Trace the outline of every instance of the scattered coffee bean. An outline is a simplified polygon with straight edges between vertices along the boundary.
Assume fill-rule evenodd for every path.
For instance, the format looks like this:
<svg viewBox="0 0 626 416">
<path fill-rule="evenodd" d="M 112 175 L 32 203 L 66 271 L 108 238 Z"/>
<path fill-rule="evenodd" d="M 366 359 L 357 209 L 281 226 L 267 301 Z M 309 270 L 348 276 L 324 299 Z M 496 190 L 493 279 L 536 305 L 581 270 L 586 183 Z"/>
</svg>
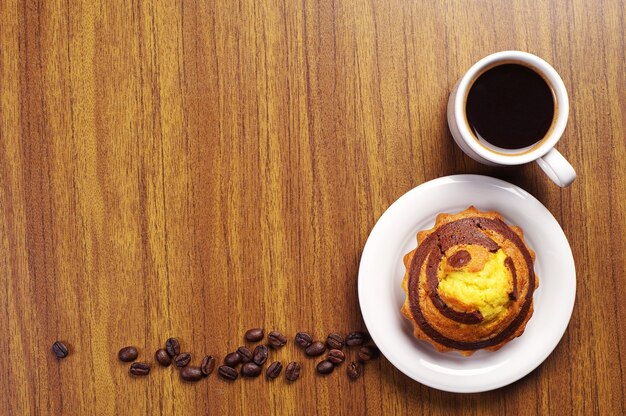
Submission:
<svg viewBox="0 0 626 416">
<path fill-rule="evenodd" d="M 369 340 L 369 335 L 366 333 L 358 331 L 349 334 L 346 338 L 346 345 L 351 346 L 359 346 L 363 344 Z"/>
<path fill-rule="evenodd" d="M 345 361 L 345 355 L 341 350 L 337 349 L 331 349 L 328 354 L 326 359 L 336 365 L 340 364 Z"/>
<path fill-rule="evenodd" d="M 326 342 L 327 346 L 331 349 L 337 349 L 339 350 L 343 348 L 344 344 L 344 340 L 342 336 L 340 334 L 336 333 L 330 333 L 327 338 Z"/>
<path fill-rule="evenodd" d="M 291 362 L 287 365 L 286 369 L 285 374 L 287 380 L 292 382 L 298 379 L 300 374 L 300 371 L 301 367 L 299 363 L 295 362 Z"/>
<path fill-rule="evenodd" d="M 161 365 L 165 367 L 169 366 L 171 363 L 172 359 L 169 355 L 165 349 L 160 349 L 156 351 L 155 356 L 155 360 Z"/>
<path fill-rule="evenodd" d="M 261 372 L 261 367 L 258 365 L 252 362 L 248 362 L 242 366 L 241 373 L 243 376 L 248 377 L 257 377 Z"/>
<path fill-rule="evenodd" d="M 306 355 L 313 357 L 315 356 L 319 356 L 325 352 L 326 348 L 325 344 L 323 342 L 319 341 L 315 341 L 308 347 L 305 350 Z"/>
<path fill-rule="evenodd" d="M 180 376 L 184 381 L 193 382 L 199 381 L 203 377 L 203 373 L 200 367 L 192 366 L 184 366 L 180 371 Z"/>
<path fill-rule="evenodd" d="M 270 345 L 271 346 L 276 349 L 281 347 L 285 345 L 287 341 L 287 339 L 284 334 L 281 333 L 277 331 L 273 331 L 268 334 L 268 341 Z"/>
<path fill-rule="evenodd" d="M 138 351 L 135 347 L 129 346 L 121 349 L 118 353 L 118 357 L 121 361 L 126 362 L 131 362 L 136 360 L 138 356 Z"/>
<path fill-rule="evenodd" d="M 218 370 L 218 374 L 224 379 L 229 380 L 234 380 L 238 378 L 238 373 L 236 372 L 238 371 L 233 368 L 226 365 L 221 365 Z"/>
<path fill-rule="evenodd" d="M 67 346 L 63 342 L 59 341 L 55 341 L 52 346 L 52 350 L 56 357 L 59 359 L 65 358 L 69 354 L 69 350 Z"/>
<path fill-rule="evenodd" d="M 268 355 L 268 348 L 264 345 L 259 345 L 255 348 L 253 356 L 253 362 L 259 366 L 261 366 L 267 361 Z"/>
<path fill-rule="evenodd" d="M 269 366 L 266 371 L 266 375 L 267 379 L 273 379 L 277 378 L 280 374 L 282 370 L 283 367 L 280 361 L 276 361 L 272 363 Z"/>
<path fill-rule="evenodd" d="M 264 336 L 264 332 L 263 328 L 252 328 L 254 329 L 249 329 L 245 334 L 245 340 L 249 342 L 257 342 L 262 340 Z"/>
<path fill-rule="evenodd" d="M 191 360 L 191 354 L 186 352 L 178 355 L 173 359 L 174 364 L 179 368 L 182 368 L 188 365 Z"/>
<path fill-rule="evenodd" d="M 251 351 L 246 347 L 242 346 L 238 348 L 237 353 L 240 355 L 242 364 L 243 363 L 248 363 L 252 361 L 253 355 Z"/>
<path fill-rule="evenodd" d="M 209 376 L 213 371 L 215 367 L 216 363 L 216 361 L 214 357 L 210 355 L 208 355 L 203 358 L 200 368 L 203 375 L 205 377 Z"/>
<path fill-rule="evenodd" d="M 358 357 L 359 361 L 364 362 L 370 361 L 370 360 L 378 358 L 378 357 L 380 353 L 378 348 L 374 346 L 364 346 L 359 349 Z"/>
<path fill-rule="evenodd" d="M 327 357 L 316 365 L 316 371 L 320 374 L 324 375 L 332 373 L 335 367 L 345 361 L 346 357 L 342 349 L 344 345 L 351 346 L 361 346 L 358 353 L 358 361 L 352 361 L 346 368 L 347 376 L 353 380 L 362 376 L 363 370 L 363 363 L 379 357 L 380 353 L 379 349 L 373 345 L 363 346 L 370 338 L 368 333 L 358 331 L 349 333 L 345 339 L 338 333 L 331 333 L 327 336 L 326 343 L 319 341 L 314 341 L 310 334 L 305 332 L 298 332 L 295 337 L 296 344 L 305 350 L 306 355 L 313 357 L 322 355 L 328 345 L 329 351 Z M 181 378 L 185 381 L 194 382 L 206 377 L 214 371 L 216 360 L 213 356 L 208 355 L 204 357 L 200 366 L 189 366 L 192 357 L 189 352 L 180 353 L 180 343 L 174 338 L 169 338 L 164 349 L 157 350 L 155 354 L 156 361 L 163 366 L 169 366 L 173 361 L 177 367 L 181 368 Z M 247 346 L 241 346 L 234 352 L 228 353 L 224 359 L 225 365 L 219 366 L 218 373 L 221 378 L 228 380 L 236 380 L 239 375 L 235 367 L 243 362 L 240 374 L 245 377 L 258 377 L 262 371 L 262 367 L 267 360 L 269 352 L 266 345 L 258 345 L 252 353 Z M 282 347 L 287 343 L 287 339 L 281 332 L 273 331 L 268 334 L 268 345 L 276 349 Z M 130 365 L 129 373 L 134 376 L 147 376 L 152 368 L 148 363 L 134 362 Z M 121 349 L 118 353 L 118 358 L 122 361 L 129 362 L 138 359 L 138 349 L 132 346 L 128 346 Z M 287 380 L 293 382 L 299 378 L 302 366 L 296 361 L 289 363 L 285 370 L 285 376 Z M 279 361 L 275 361 L 270 364 L 265 373 L 267 379 L 274 379 L 280 376 L 284 365 Z M 253 328 L 245 332 L 245 339 L 249 342 L 257 342 L 263 340 L 264 332 L 263 328 Z M 52 349 L 57 358 L 65 358 L 69 352 L 68 348 L 62 341 L 58 341 L 53 344 Z"/>
<path fill-rule="evenodd" d="M 150 370 L 150 365 L 146 363 L 139 362 L 136 362 L 132 363 L 129 369 L 129 373 L 132 375 L 137 376 L 145 376 L 149 374 Z"/>
<path fill-rule="evenodd" d="M 295 341 L 300 347 L 305 349 L 306 348 L 310 346 L 313 340 L 311 335 L 305 332 L 298 332 L 295 337 Z"/>
<path fill-rule="evenodd" d="M 180 354 L 180 345 L 177 339 L 173 338 L 169 338 L 166 342 L 166 350 L 169 355 L 173 358 L 176 356 Z"/>
<path fill-rule="evenodd" d="M 318 363 L 316 368 L 318 373 L 321 374 L 331 374 L 334 369 L 334 365 L 331 361 L 327 360 L 324 360 Z"/>
<path fill-rule="evenodd" d="M 362 366 L 360 363 L 353 361 L 347 367 L 346 371 L 349 378 L 354 380 L 360 377 L 363 371 Z"/>
<path fill-rule="evenodd" d="M 224 364 L 228 366 L 233 368 L 240 364 L 242 360 L 241 357 L 238 352 L 235 351 L 230 353 L 225 356 L 224 360 Z"/>
</svg>

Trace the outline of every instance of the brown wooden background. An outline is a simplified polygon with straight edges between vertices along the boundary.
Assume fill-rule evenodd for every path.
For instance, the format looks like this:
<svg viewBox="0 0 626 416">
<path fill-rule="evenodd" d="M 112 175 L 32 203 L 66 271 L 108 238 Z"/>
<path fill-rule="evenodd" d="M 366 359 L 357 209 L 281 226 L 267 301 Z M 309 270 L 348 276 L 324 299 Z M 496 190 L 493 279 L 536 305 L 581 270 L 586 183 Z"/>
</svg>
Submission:
<svg viewBox="0 0 626 416">
<path fill-rule="evenodd" d="M 31 1 L 1 0 L 0 5 L 0 358 L 0 414 L 265 414 L 448 414 L 455 409 L 467 414 L 624 414 L 626 410 L 626 254 L 626 149 L 625 2 L 613 1 L 414 1 L 410 0 L 210 1 Z M 306 360 L 291 344 L 274 357 L 303 361 L 302 380 L 292 385 L 260 379 L 227 383 L 213 376 L 194 385 L 182 384 L 174 370 L 155 368 L 147 379 L 131 379 L 115 354 L 120 347 L 134 343 L 148 360 L 168 336 L 174 335 L 197 357 L 207 352 L 222 356 L 242 343 L 243 330 L 260 325 L 292 335 L 305 328 L 321 337 L 333 330 L 344 332 L 363 327 L 357 300 L 357 270 L 361 251 L 374 222 L 397 197 L 426 180 L 455 173 L 482 173 L 513 181 L 540 199 L 561 223 L 573 249 L 578 272 L 577 301 L 570 326 L 559 346 L 541 367 L 519 382 L 489 394 L 459 395 L 432 390 L 408 379 L 383 359 L 367 367 L 364 379 L 350 383 L 344 369 L 323 379 L 313 374 L 315 360 Z M 533 165 L 509 169 L 491 169 L 472 162 L 453 145 L 445 120 L 445 101 L 454 82 L 476 59 L 503 49 L 520 49 L 543 56 L 561 73 L 571 98 L 571 119 L 559 149 L 573 163 L 580 176 L 570 189 L 558 189 Z M 73 354 L 59 363 L 49 350 L 56 338 L 69 342 Z"/>
</svg>

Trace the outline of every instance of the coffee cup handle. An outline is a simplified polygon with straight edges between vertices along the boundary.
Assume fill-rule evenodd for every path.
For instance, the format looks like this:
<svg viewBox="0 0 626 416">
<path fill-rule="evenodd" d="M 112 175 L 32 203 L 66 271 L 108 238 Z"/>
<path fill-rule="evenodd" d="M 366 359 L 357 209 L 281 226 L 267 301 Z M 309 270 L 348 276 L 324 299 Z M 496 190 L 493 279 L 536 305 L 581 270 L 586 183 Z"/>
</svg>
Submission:
<svg viewBox="0 0 626 416">
<path fill-rule="evenodd" d="M 576 177 L 576 172 L 569 162 L 553 147 L 549 152 L 542 157 L 537 159 L 536 161 L 541 168 L 551 180 L 561 187 L 567 187 L 573 182 Z"/>
</svg>

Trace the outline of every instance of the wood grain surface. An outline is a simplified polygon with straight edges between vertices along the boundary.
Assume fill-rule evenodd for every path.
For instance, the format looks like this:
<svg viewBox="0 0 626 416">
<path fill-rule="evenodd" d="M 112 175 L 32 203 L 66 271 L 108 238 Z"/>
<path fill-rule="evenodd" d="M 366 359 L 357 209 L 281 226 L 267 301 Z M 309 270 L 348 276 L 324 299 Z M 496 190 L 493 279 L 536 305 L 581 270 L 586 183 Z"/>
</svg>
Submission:
<svg viewBox="0 0 626 416">
<path fill-rule="evenodd" d="M 625 3 L 621 1 L 551 1 L 329 0 L 85 1 L 1 0 L 0 5 L 0 344 L 1 414 L 166 414 L 453 414 L 625 414 L 626 376 L 626 146 Z M 364 328 L 357 300 L 357 272 L 361 251 L 374 222 L 395 199 L 426 180 L 457 173 L 483 173 L 516 183 L 541 200 L 561 223 L 577 261 L 577 299 L 569 329 L 552 355 L 536 370 L 515 384 L 489 393 L 461 395 L 432 390 L 406 377 L 383 358 L 366 366 L 364 378 L 349 383 L 344 368 L 324 378 L 314 375 L 315 360 L 306 359 L 291 340 L 297 330 L 310 330 L 317 336 Z M 491 52 L 514 48 L 537 54 L 554 65 L 570 92 L 571 118 L 559 148 L 580 175 L 569 189 L 556 188 L 534 165 L 499 170 L 477 164 L 455 147 L 447 128 L 445 107 L 450 88 L 472 63 Z M 206 353 L 222 356 L 243 343 L 243 331 L 257 325 L 287 333 L 291 344 L 272 356 L 283 361 L 301 360 L 304 372 L 298 382 L 247 380 L 228 383 L 214 375 L 196 384 L 183 384 L 173 369 L 154 368 L 148 378 L 131 378 L 116 354 L 122 346 L 135 344 L 148 362 L 169 335 L 178 337 L 197 362 Z M 49 348 L 57 338 L 70 344 L 71 356 L 59 362 Z"/>
</svg>

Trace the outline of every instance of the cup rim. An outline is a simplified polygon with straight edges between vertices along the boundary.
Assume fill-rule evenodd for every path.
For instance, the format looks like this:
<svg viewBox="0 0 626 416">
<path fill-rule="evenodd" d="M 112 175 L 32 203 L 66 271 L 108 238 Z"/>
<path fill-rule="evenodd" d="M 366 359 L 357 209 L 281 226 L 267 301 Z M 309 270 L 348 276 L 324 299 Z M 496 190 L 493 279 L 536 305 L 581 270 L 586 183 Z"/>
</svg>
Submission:
<svg viewBox="0 0 626 416">
<path fill-rule="evenodd" d="M 460 79 L 454 103 L 454 117 L 461 136 L 467 145 L 482 158 L 502 165 L 514 165 L 527 163 L 543 156 L 554 147 L 561 137 L 565 129 L 569 113 L 569 101 L 565 86 L 561 78 L 554 68 L 544 60 L 535 55 L 521 51 L 510 50 L 499 52 L 486 56 L 474 64 Z M 557 117 L 552 128 L 547 137 L 535 148 L 519 154 L 501 154 L 490 150 L 479 143 L 470 130 L 465 118 L 465 96 L 470 85 L 478 74 L 486 68 L 500 62 L 510 62 L 513 61 L 528 65 L 545 77 L 550 84 L 556 97 Z"/>
</svg>

